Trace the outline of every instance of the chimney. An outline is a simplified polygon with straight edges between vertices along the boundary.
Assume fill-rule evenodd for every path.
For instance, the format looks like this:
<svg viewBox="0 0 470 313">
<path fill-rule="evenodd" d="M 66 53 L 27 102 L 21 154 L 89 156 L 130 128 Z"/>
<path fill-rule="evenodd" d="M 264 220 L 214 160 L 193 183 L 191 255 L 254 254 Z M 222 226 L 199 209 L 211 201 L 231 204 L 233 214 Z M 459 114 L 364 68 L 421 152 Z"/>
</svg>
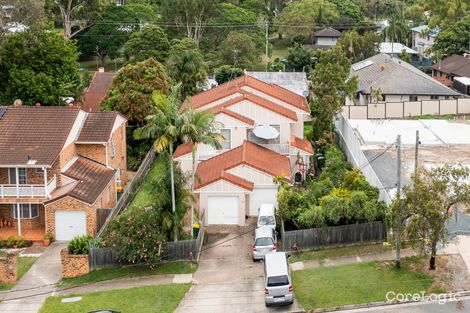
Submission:
<svg viewBox="0 0 470 313">
<path fill-rule="evenodd" d="M 100 67 L 98 70 L 98 72 L 103 73 L 105 72 L 105 68 L 104 67 Z"/>
<path fill-rule="evenodd" d="M 22 106 L 22 101 L 19 99 L 18 99 L 14 101 L 13 105 L 14 107 L 18 107 Z"/>
</svg>

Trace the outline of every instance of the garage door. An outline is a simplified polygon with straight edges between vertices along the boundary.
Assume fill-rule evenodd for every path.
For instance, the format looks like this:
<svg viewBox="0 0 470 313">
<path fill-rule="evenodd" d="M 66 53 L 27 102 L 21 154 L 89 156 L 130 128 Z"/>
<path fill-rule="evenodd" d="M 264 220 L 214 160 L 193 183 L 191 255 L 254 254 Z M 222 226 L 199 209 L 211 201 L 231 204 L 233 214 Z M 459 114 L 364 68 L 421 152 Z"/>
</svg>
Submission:
<svg viewBox="0 0 470 313">
<path fill-rule="evenodd" d="M 239 224 L 239 198 L 236 196 L 208 196 L 208 224 Z"/>
<path fill-rule="evenodd" d="M 57 240 L 69 240 L 78 235 L 86 235 L 86 211 L 55 211 L 55 227 L 56 231 L 55 238 Z"/>
<path fill-rule="evenodd" d="M 259 207 L 264 203 L 268 203 L 273 204 L 276 208 L 277 206 L 277 194 L 278 190 L 277 187 L 275 188 L 254 188 L 252 192 L 249 196 L 250 200 L 250 215 L 253 216 L 257 216 L 258 214 Z"/>
</svg>

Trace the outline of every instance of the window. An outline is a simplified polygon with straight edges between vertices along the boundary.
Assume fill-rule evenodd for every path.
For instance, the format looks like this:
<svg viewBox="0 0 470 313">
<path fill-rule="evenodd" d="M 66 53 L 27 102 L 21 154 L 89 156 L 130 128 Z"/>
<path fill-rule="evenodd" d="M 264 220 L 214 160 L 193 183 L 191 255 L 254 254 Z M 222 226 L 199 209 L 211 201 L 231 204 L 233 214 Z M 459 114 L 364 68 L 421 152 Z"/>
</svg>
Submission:
<svg viewBox="0 0 470 313">
<path fill-rule="evenodd" d="M 409 97 L 409 101 L 418 101 L 418 96 L 414 95 L 410 95 Z"/>
<path fill-rule="evenodd" d="M 111 139 L 111 158 L 114 158 L 115 154 L 115 148 L 114 141 L 115 140 Z"/>
<path fill-rule="evenodd" d="M 18 172 L 19 184 L 26 184 L 27 182 L 27 178 L 26 169 L 24 168 L 18 168 Z M 9 183 L 12 184 L 16 184 L 16 168 L 9 168 Z"/>
<path fill-rule="evenodd" d="M 282 286 L 289 285 L 289 279 L 287 275 L 283 275 L 281 276 L 273 276 L 268 278 L 267 286 L 270 287 Z"/>
<path fill-rule="evenodd" d="M 42 168 L 36 168 L 35 171 L 37 173 L 44 173 L 44 169 Z"/>
<path fill-rule="evenodd" d="M 221 129 L 220 132 L 221 134 L 225 139 L 221 141 L 221 145 L 223 150 L 232 148 L 231 147 L 231 130 L 229 129 Z"/>
<path fill-rule="evenodd" d="M 38 204 L 34 204 L 22 203 L 24 204 L 20 204 L 20 209 L 19 207 L 20 213 L 20 219 L 28 219 L 35 218 L 39 216 L 39 206 Z M 17 212 L 17 204 L 12 204 L 11 211 L 11 215 L 14 219 L 18 219 Z"/>
<path fill-rule="evenodd" d="M 439 96 L 437 95 L 431 95 L 431 100 L 438 100 L 439 98 Z"/>
</svg>

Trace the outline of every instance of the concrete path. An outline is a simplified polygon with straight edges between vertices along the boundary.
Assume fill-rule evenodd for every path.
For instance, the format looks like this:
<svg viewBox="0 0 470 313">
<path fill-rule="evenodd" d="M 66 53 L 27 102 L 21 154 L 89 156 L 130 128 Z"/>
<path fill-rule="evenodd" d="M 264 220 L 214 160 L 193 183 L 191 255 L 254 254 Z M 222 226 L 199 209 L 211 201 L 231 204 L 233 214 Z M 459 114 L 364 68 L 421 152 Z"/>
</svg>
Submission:
<svg viewBox="0 0 470 313">
<path fill-rule="evenodd" d="M 395 260 L 395 250 L 389 250 L 391 251 L 376 253 L 370 253 L 357 256 L 347 256 L 330 259 L 324 259 L 321 263 L 317 260 L 309 260 L 297 262 L 290 264 L 291 270 L 294 271 L 312 268 L 316 268 L 322 266 L 336 266 L 348 264 L 352 264 L 373 261 L 388 261 Z M 407 257 L 417 255 L 415 251 L 411 249 L 401 249 L 401 257 Z"/>
<path fill-rule="evenodd" d="M 449 254 L 453 254 L 457 253 L 460 254 L 467 268 L 468 273 L 470 273 L 470 235 L 458 235 L 453 238 L 443 250 L 440 250 L 444 253 Z"/>
<path fill-rule="evenodd" d="M 46 298 L 53 293 L 55 289 L 55 285 L 61 277 L 60 268 L 60 250 L 65 247 L 65 243 L 59 242 L 55 242 L 49 246 L 33 265 L 27 273 L 19 280 L 14 288 L 10 291 L 0 294 L 1 303 L 0 304 L 0 312 L 5 313 L 34 313 L 38 312 Z"/>
<path fill-rule="evenodd" d="M 254 221 L 249 219 L 249 225 L 244 227 L 232 226 L 219 227 L 215 226 L 209 226 L 206 231 L 208 242 L 204 245 L 198 268 L 194 276 L 193 285 L 180 303 L 175 312 L 194 312 L 203 313 L 212 312 L 217 313 L 242 312 L 246 313 L 259 312 L 295 312 L 302 311 L 295 300 L 294 305 L 274 308 L 266 308 L 264 301 L 263 266 L 261 262 L 253 262 L 251 255 L 252 238 L 254 226 Z"/>
<path fill-rule="evenodd" d="M 61 296 L 72 294 L 78 294 L 101 291 L 105 291 L 117 289 L 125 289 L 146 286 L 176 283 L 191 283 L 193 275 L 191 274 L 178 274 L 174 275 L 159 275 L 120 279 L 115 279 L 106 281 L 87 284 L 78 286 L 68 287 L 57 289 L 54 295 Z"/>
</svg>

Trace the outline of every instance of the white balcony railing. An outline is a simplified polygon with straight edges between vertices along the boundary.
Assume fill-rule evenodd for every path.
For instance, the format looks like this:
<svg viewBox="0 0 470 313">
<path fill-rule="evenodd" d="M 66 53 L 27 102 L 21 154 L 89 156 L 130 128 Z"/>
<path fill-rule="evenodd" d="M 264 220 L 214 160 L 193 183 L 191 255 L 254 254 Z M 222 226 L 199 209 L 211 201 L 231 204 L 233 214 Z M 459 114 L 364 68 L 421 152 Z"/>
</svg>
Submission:
<svg viewBox="0 0 470 313">
<path fill-rule="evenodd" d="M 283 155 L 289 155 L 290 151 L 290 144 L 262 144 L 256 143 L 259 145 L 266 148 Z"/>
<path fill-rule="evenodd" d="M 56 175 L 50 180 L 46 186 L 34 184 L 35 185 L 25 184 L 21 184 L 17 187 L 18 186 L 10 184 L 4 185 L 0 185 L 0 198 L 45 198 L 49 197 L 52 192 L 57 186 Z"/>
</svg>

